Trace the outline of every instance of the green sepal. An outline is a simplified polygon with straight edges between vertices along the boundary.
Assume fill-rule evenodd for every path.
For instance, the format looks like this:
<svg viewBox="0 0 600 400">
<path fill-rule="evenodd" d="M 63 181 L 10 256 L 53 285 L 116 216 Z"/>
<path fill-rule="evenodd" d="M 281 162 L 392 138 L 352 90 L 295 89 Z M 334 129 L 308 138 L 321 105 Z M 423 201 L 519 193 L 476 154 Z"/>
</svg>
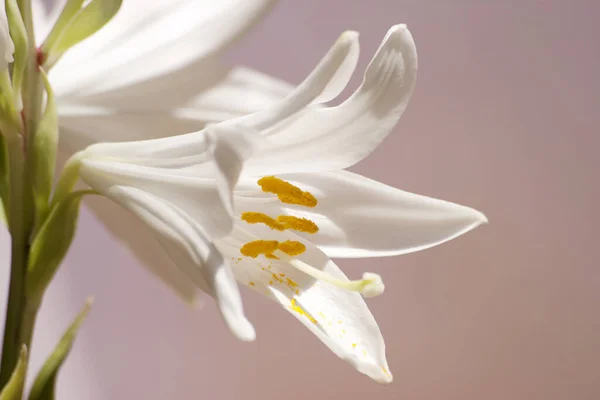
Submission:
<svg viewBox="0 0 600 400">
<path fill-rule="evenodd" d="M 46 107 L 42 117 L 38 124 L 37 130 L 33 140 L 31 162 L 31 179 L 33 186 L 33 194 L 36 211 L 36 217 L 34 233 L 38 230 L 48 214 L 49 201 L 53 185 L 58 141 L 58 123 L 57 108 L 55 102 L 55 97 L 47 76 L 44 71 L 40 68 L 40 75 L 43 81 L 47 95 Z"/>
<path fill-rule="evenodd" d="M 63 336 L 52 353 L 41 368 L 35 380 L 29 395 L 29 400 L 55 400 L 55 389 L 57 376 L 61 367 L 66 359 L 72 347 L 79 329 L 90 309 L 93 300 L 89 298 L 84 307 L 76 317 L 74 321 Z"/>
<path fill-rule="evenodd" d="M 35 236 L 31 246 L 28 266 L 27 283 L 27 297 L 40 302 L 44 292 L 64 258 L 70 246 L 75 234 L 81 201 L 85 194 L 95 194 L 95 192 L 89 190 L 72 192 L 52 208 L 48 216 Z"/>
<path fill-rule="evenodd" d="M 91 0 L 87 5 L 72 16 L 69 23 L 65 25 L 57 36 L 53 43 L 46 43 L 47 47 L 41 48 L 46 58 L 44 65 L 48 71 L 68 49 L 90 36 L 96 32 L 112 19 L 120 8 L 123 0 Z"/>
<path fill-rule="evenodd" d="M 55 44 L 61 34 L 70 23 L 75 16 L 81 9 L 81 7 L 85 0 L 67 0 L 57 20 L 50 31 L 41 47 L 42 51 L 52 48 Z"/>
<path fill-rule="evenodd" d="M 22 101 L 21 92 L 24 74 L 28 59 L 28 51 L 29 47 L 26 28 L 16 0 L 6 0 L 6 9 L 10 30 L 10 34 L 15 47 L 14 56 L 14 61 L 12 65 L 12 77 L 13 97 L 16 104 L 16 109 L 20 111 L 22 108 Z"/>
<path fill-rule="evenodd" d="M 28 356 L 27 347 L 23 344 L 17 364 L 7 384 L 0 393 L 0 400 L 22 400 L 28 361 Z"/>
</svg>

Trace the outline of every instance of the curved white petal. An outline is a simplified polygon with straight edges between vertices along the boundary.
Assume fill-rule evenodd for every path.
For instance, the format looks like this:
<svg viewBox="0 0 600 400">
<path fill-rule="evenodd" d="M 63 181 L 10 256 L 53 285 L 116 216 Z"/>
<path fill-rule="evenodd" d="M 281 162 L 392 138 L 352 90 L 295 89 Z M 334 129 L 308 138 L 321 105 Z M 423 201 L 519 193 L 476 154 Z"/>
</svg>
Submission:
<svg viewBox="0 0 600 400">
<path fill-rule="evenodd" d="M 131 186 L 107 185 L 95 176 L 88 176 L 86 180 L 90 185 L 131 212 L 147 224 L 156 235 L 157 240 L 178 268 L 199 288 L 215 298 L 224 319 L 231 330 L 240 340 L 254 340 L 255 336 L 254 328 L 244 315 L 241 298 L 233 275 L 219 253 L 198 223 L 172 205 L 149 193 Z"/>
<path fill-rule="evenodd" d="M 311 193 L 318 199 L 317 207 L 309 208 L 280 203 L 275 196 L 261 192 L 255 181 L 247 178 L 239 184 L 236 193 L 236 206 L 245 211 L 263 212 L 273 217 L 288 214 L 313 220 L 319 227 L 319 233 L 301 235 L 317 245 L 329 256 L 335 258 L 349 258 L 399 255 L 425 249 L 453 239 L 488 221 L 484 214 L 472 208 L 403 191 L 347 171 L 336 171 L 316 174 L 285 174 L 277 176 Z"/>
<path fill-rule="evenodd" d="M 357 163 L 373 151 L 389 133 L 406 108 L 416 83 L 417 58 L 414 41 L 405 25 L 397 25 L 390 29 L 366 71 L 363 83 L 355 93 L 343 103 L 335 107 L 309 108 L 291 118 L 285 124 L 275 127 L 269 132 L 264 133 L 269 137 L 270 145 L 248 163 L 247 173 L 254 174 L 319 171 L 342 169 Z"/>
<path fill-rule="evenodd" d="M 198 301 L 198 288 L 189 277 L 178 268 L 168 256 L 158 242 L 151 230 L 138 218 L 118 205 L 103 198 L 94 196 L 85 199 L 85 205 L 92 210 L 95 215 L 111 234 L 130 250 L 149 271 L 156 276 L 187 303 L 195 305 Z"/>
<path fill-rule="evenodd" d="M 153 231 L 162 248 L 174 265 L 199 288 L 214 297 L 225 320 L 236 336 L 243 340 L 253 340 L 255 335 L 253 327 L 244 316 L 241 300 L 232 273 L 224 263 L 221 255 L 213 245 L 213 241 L 229 233 L 233 226 L 232 220 L 233 208 L 232 190 L 236 183 L 244 160 L 251 156 L 253 135 L 227 127 L 212 126 L 203 131 L 182 136 L 137 142 L 113 143 L 102 143 L 91 146 L 81 154 L 80 177 L 85 183 L 105 196 L 113 200 L 145 222 Z"/>
<path fill-rule="evenodd" d="M 232 191 L 239 177 L 243 163 L 252 154 L 254 137 L 258 137 L 230 126 L 224 127 L 214 125 L 202 131 L 174 137 L 134 142 L 110 143 L 98 143 L 87 148 L 83 153 L 80 172 L 81 178 L 92 187 L 100 179 L 110 185 L 135 187 L 159 197 L 176 206 L 196 221 L 202 228 L 210 239 L 222 236 L 231 230 L 232 226 L 231 216 L 233 212 Z"/>
<path fill-rule="evenodd" d="M 274 232 L 257 225 L 248 226 L 238 222 L 232 236 L 217 242 L 218 248 L 227 256 L 237 280 L 242 283 L 277 302 L 303 324 L 339 357 L 353 365 L 357 370 L 382 383 L 390 382 L 392 378 L 385 356 L 385 343 L 378 327 L 364 300 L 360 294 L 348 291 L 314 279 L 297 270 L 289 264 L 280 260 L 273 260 L 260 256 L 255 259 L 242 256 L 239 252 L 241 244 L 255 236 L 268 240 L 299 240 L 305 244 L 308 250 L 297 258 L 343 281 L 349 280 L 332 261 L 315 246 L 289 231 L 281 232 Z"/>
<path fill-rule="evenodd" d="M 8 23 L 5 6 L 5 2 L 0 2 L 0 67 L 0 71 L 4 70 L 13 60 L 14 46 L 13 42 L 11 38 Z"/>
<path fill-rule="evenodd" d="M 144 1 L 144 8 L 135 2 L 125 1 L 117 16 L 95 35 L 69 51 L 52 72 L 57 93 L 76 92 L 82 94 L 100 93 L 175 72 L 222 49 L 249 28 L 274 4 L 274 0 L 225 0 L 219 1 L 204 0 Z"/>
<path fill-rule="evenodd" d="M 270 129 L 302 110 L 309 105 L 328 101 L 336 97 L 344 88 L 350 79 L 358 60 L 359 50 L 358 33 L 351 31 L 345 31 L 336 41 L 310 74 L 284 99 L 265 110 L 230 121 L 235 124 L 245 126 L 258 131 Z"/>
<path fill-rule="evenodd" d="M 293 89 L 289 84 L 250 69 L 238 67 L 231 69 L 224 68 L 216 63 L 207 63 L 197 70 L 172 76 L 168 79 L 155 79 L 144 84 L 122 89 L 91 97 L 59 97 L 59 108 L 61 132 L 61 146 L 72 153 L 79 151 L 96 142 L 113 141 L 129 141 L 177 135 L 200 130 L 209 122 L 217 122 L 257 112 L 266 108 L 287 95 Z"/>
</svg>

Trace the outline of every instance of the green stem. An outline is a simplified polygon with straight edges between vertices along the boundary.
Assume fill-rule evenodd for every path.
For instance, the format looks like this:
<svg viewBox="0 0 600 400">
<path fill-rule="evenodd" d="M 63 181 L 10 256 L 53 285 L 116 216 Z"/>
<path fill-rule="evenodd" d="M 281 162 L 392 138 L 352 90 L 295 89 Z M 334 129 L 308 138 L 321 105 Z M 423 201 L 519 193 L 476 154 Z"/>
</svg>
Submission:
<svg viewBox="0 0 600 400">
<path fill-rule="evenodd" d="M 29 250 L 28 232 L 25 228 L 24 221 L 25 212 L 22 206 L 24 198 L 23 178 L 24 172 L 23 168 L 24 158 L 21 143 L 16 135 L 7 135 L 8 152 L 10 176 L 9 183 L 10 194 L 9 199 L 9 225 L 11 236 L 11 267 L 10 282 L 4 334 L 2 358 L 0 365 L 0 387 L 4 387 L 8 381 L 19 357 L 21 345 L 21 336 L 22 318 L 25 308 L 25 290 L 27 267 L 27 261 Z"/>
<path fill-rule="evenodd" d="M 34 212 L 29 163 L 26 156 L 32 144 L 41 114 L 43 91 L 38 66 L 38 59 L 33 25 L 31 0 L 19 0 L 18 5 L 23 17 L 28 37 L 29 46 L 23 94 L 23 110 L 25 123 L 22 141 L 17 131 L 6 135 L 9 164 L 9 225 L 11 236 L 11 271 L 2 354 L 0 365 L 0 387 L 5 387 L 17 363 L 21 348 L 24 343 L 30 351 L 37 308 L 26 297 L 26 282 L 32 225 L 34 220 Z"/>
</svg>

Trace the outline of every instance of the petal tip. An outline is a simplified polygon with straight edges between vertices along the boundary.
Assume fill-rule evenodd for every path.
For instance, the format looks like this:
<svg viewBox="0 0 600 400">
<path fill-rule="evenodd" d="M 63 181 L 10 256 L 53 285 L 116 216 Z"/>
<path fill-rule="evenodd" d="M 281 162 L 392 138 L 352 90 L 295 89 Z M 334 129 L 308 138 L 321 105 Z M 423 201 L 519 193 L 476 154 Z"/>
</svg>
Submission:
<svg viewBox="0 0 600 400">
<path fill-rule="evenodd" d="M 352 42 L 357 40 L 359 36 L 359 32 L 352 30 L 347 30 L 341 34 L 338 40 L 345 42 Z"/>
<path fill-rule="evenodd" d="M 489 220 L 486 215 L 481 212 L 477 211 L 480 224 L 488 224 L 489 222 Z"/>
<path fill-rule="evenodd" d="M 389 369 L 390 368 L 386 365 L 381 365 L 376 367 L 375 372 L 368 374 L 370 378 L 377 382 L 377 383 L 384 384 L 388 384 L 392 382 L 393 380 L 393 376 Z"/>
<path fill-rule="evenodd" d="M 236 325 L 231 327 L 234 334 L 238 340 L 245 342 L 253 342 L 256 338 L 256 333 L 254 328 L 252 324 L 245 318 L 237 321 Z"/>
</svg>

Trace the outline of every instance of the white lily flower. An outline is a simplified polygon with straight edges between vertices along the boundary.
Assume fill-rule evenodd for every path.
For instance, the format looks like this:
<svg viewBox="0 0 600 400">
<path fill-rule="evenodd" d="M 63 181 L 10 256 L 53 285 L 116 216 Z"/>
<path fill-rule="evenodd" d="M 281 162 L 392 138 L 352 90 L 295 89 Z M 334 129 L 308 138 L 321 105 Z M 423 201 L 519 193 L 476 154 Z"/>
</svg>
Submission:
<svg viewBox="0 0 600 400">
<path fill-rule="evenodd" d="M 380 382 L 389 382 L 393 379 L 385 358 L 385 345 L 378 326 L 362 298 L 382 293 L 384 285 L 378 275 L 367 273 L 360 280 L 349 280 L 329 257 L 389 256 L 421 250 L 445 242 L 487 221 L 483 214 L 470 208 L 402 191 L 344 170 L 363 159 L 382 142 L 406 108 L 416 82 L 417 58 L 413 39 L 403 24 L 391 28 L 368 66 L 362 85 L 340 106 L 328 107 L 321 104 L 336 97 L 346 85 L 356 64 L 357 52 L 357 34 L 345 33 L 311 75 L 286 98 L 263 111 L 210 126 L 202 131 L 180 137 L 138 142 L 95 144 L 82 154 L 81 177 L 89 185 L 117 202 L 153 227 L 172 264 L 215 298 L 226 320 L 238 337 L 250 339 L 254 332 L 243 316 L 238 294 L 229 280 L 229 267 L 238 281 L 278 302 L 326 344 L 336 355 L 354 365 L 357 370 Z M 220 290 L 220 277 L 226 289 Z"/>
<path fill-rule="evenodd" d="M 0 1 L 0 71 L 7 68 L 8 64 L 14 61 L 13 55 L 15 48 L 10 33 L 6 10 L 4 1 Z"/>
</svg>

